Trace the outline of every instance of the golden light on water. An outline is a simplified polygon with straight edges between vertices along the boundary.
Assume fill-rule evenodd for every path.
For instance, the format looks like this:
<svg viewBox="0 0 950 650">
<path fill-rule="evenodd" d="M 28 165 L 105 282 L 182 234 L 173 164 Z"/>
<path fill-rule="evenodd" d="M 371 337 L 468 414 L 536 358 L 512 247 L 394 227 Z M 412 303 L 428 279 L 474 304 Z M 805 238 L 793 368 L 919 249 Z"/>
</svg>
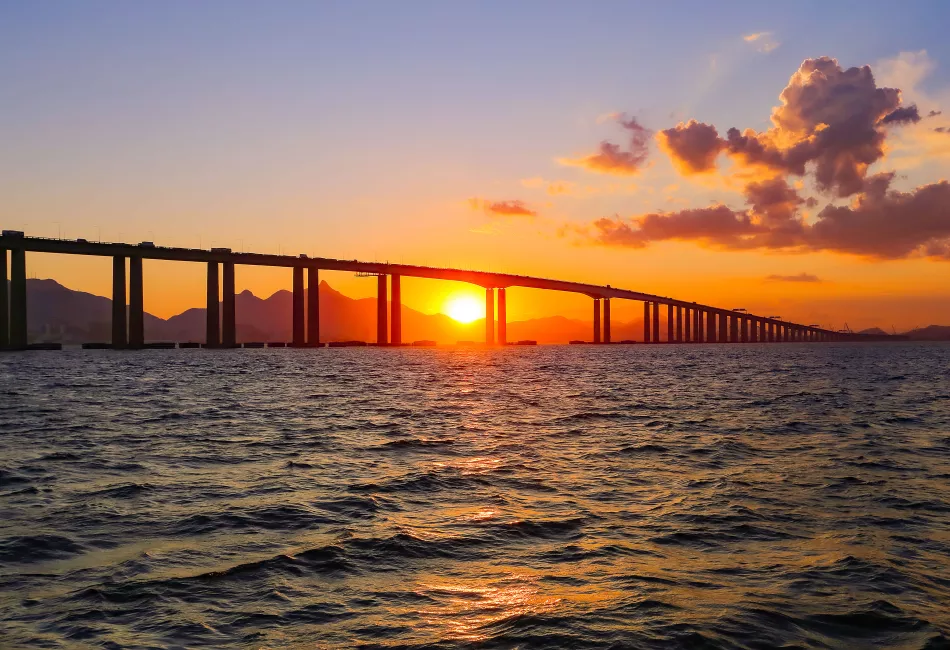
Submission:
<svg viewBox="0 0 950 650">
<path fill-rule="evenodd" d="M 484 306 L 480 301 L 473 297 L 468 295 L 461 295 L 450 298 L 446 304 L 444 311 L 453 319 L 462 323 L 469 323 L 480 318 L 484 317 Z"/>
</svg>

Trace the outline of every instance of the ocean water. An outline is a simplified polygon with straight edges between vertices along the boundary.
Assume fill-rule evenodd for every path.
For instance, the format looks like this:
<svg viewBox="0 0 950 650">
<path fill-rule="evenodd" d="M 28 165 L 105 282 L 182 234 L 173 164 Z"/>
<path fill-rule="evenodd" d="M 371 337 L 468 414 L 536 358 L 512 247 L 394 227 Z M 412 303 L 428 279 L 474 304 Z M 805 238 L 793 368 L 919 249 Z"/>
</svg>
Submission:
<svg viewBox="0 0 950 650">
<path fill-rule="evenodd" d="M 496 349 L 394 349 L 110 351 L 27 352 L 0 355 L 0 648 L 230 648 L 413 647 L 436 648 L 726 648 L 945 648 L 950 641 L 950 345 L 898 343 L 675 346 L 566 346 Z"/>
</svg>

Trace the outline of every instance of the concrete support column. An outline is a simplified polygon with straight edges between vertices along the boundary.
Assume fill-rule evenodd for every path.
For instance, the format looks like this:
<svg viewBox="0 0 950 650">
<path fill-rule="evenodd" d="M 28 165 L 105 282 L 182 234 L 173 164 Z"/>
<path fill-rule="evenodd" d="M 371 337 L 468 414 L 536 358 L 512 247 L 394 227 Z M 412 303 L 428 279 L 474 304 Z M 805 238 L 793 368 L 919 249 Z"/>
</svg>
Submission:
<svg viewBox="0 0 950 650">
<path fill-rule="evenodd" d="M 738 316 L 734 314 L 728 315 L 729 323 L 729 342 L 734 343 L 739 342 L 739 321 Z"/>
<path fill-rule="evenodd" d="M 494 308 L 494 288 L 486 288 L 486 295 L 485 336 L 485 341 L 487 345 L 492 345 L 495 343 L 494 330 L 495 321 Z"/>
<path fill-rule="evenodd" d="M 645 300 L 643 304 L 644 308 L 643 322 L 644 326 L 644 343 L 651 343 L 652 339 L 651 334 L 651 322 L 650 303 Z"/>
<path fill-rule="evenodd" d="M 9 309 L 8 286 L 8 257 L 6 249 L 0 249 L 0 349 L 9 345 Z"/>
<path fill-rule="evenodd" d="M 304 279 L 303 267 L 296 266 L 292 268 L 292 338 L 291 345 L 294 347 L 303 347 L 305 344 L 305 302 Z"/>
<path fill-rule="evenodd" d="M 388 299 L 387 276 L 381 273 L 377 278 L 377 346 L 384 346 L 388 344 L 388 324 L 387 317 Z"/>
<path fill-rule="evenodd" d="M 317 267 L 308 267 L 307 312 L 307 345 L 311 347 L 319 346 L 320 342 L 319 313 L 319 276 Z"/>
<path fill-rule="evenodd" d="M 739 317 L 740 333 L 740 342 L 747 343 L 749 339 L 749 319 L 746 317 Z"/>
<path fill-rule="evenodd" d="M 757 321 L 753 318 L 754 319 L 749 319 L 748 327 L 749 325 L 749 335 L 748 340 L 751 342 L 758 342 L 758 334 L 759 326 Z"/>
<path fill-rule="evenodd" d="M 223 310 L 222 319 L 222 343 L 225 348 L 233 348 L 237 346 L 236 335 L 236 317 L 235 294 L 235 268 L 233 262 L 225 262 L 222 266 L 223 270 L 222 287 L 222 306 Z"/>
<path fill-rule="evenodd" d="M 782 342 L 788 342 L 788 329 L 786 325 L 780 323 L 779 328 L 779 340 Z"/>
<path fill-rule="evenodd" d="M 112 332 L 111 341 L 113 349 L 123 349 L 128 345 L 127 324 L 126 266 L 125 256 L 113 256 L 112 315 Z"/>
<path fill-rule="evenodd" d="M 773 323 L 769 323 L 768 328 L 768 342 L 772 343 L 776 342 L 776 325 Z"/>
<path fill-rule="evenodd" d="M 675 339 L 677 343 L 683 343 L 683 308 L 680 306 L 676 306 L 676 318 Z"/>
<path fill-rule="evenodd" d="M 217 262 L 208 262 L 207 269 L 206 314 L 206 347 L 211 348 L 215 348 L 220 346 L 220 327 L 219 284 L 219 268 Z"/>
<path fill-rule="evenodd" d="M 691 333 L 691 328 L 693 316 L 693 309 L 686 307 L 688 308 L 684 308 L 685 313 L 684 316 L 684 342 L 692 342 Z"/>
<path fill-rule="evenodd" d="M 597 344 L 601 342 L 601 307 L 599 298 L 593 298 L 593 343 Z"/>
<path fill-rule="evenodd" d="M 129 346 L 134 349 L 141 349 L 144 345 L 144 300 L 143 277 L 143 261 L 141 257 L 129 257 L 129 310 L 128 314 L 129 328 L 128 340 Z"/>
<path fill-rule="evenodd" d="M 728 320 L 727 315 L 723 313 L 718 313 L 718 326 L 719 342 L 724 343 L 728 342 Z"/>
<path fill-rule="evenodd" d="M 709 343 L 714 343 L 717 341 L 716 322 L 716 314 L 707 310 L 705 312 L 707 331 L 706 341 Z"/>
<path fill-rule="evenodd" d="M 671 304 L 667 304 L 667 343 L 674 343 L 674 306 Z"/>
<path fill-rule="evenodd" d="M 653 302 L 652 307 L 652 329 L 654 340 L 654 342 L 660 342 L 660 311 L 658 302 Z"/>
<path fill-rule="evenodd" d="M 693 340 L 696 342 L 703 342 L 702 314 L 702 311 L 695 307 L 693 310 Z"/>
<path fill-rule="evenodd" d="M 506 288 L 499 288 L 497 294 L 498 309 L 497 320 L 497 338 L 500 345 L 507 345 L 507 325 Z"/>
<path fill-rule="evenodd" d="M 611 341 L 611 323 L 610 300 L 609 298 L 603 298 L 603 342 L 608 345 Z"/>
<path fill-rule="evenodd" d="M 401 345 L 402 341 L 401 332 L 401 283 L 399 274 L 393 274 L 391 277 L 391 323 L 390 327 L 391 329 L 390 336 L 392 345 Z"/>
<path fill-rule="evenodd" d="M 10 316 L 10 345 L 15 349 L 24 349 L 28 344 L 27 327 L 27 309 L 25 250 L 21 249 L 11 249 Z"/>
</svg>

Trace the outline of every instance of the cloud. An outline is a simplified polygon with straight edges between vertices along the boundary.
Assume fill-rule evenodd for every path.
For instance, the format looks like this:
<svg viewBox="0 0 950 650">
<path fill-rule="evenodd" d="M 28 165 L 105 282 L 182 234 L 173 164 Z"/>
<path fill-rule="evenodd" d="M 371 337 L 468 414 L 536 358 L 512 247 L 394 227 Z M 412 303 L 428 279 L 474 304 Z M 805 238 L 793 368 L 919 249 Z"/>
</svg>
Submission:
<svg viewBox="0 0 950 650">
<path fill-rule="evenodd" d="M 672 240 L 695 241 L 707 246 L 731 250 L 769 249 L 803 252 L 826 251 L 852 254 L 875 259 L 899 259 L 916 256 L 950 259 L 950 183 L 943 181 L 903 192 L 889 190 L 894 173 L 881 173 L 865 179 L 865 190 L 851 205 L 843 206 L 830 203 L 817 214 L 814 223 L 808 224 L 797 215 L 797 207 L 806 202 L 782 179 L 750 185 L 746 188 L 749 210 L 736 210 L 721 204 L 706 208 L 647 214 L 629 219 L 597 219 L 583 235 L 587 242 L 596 245 L 644 248 L 652 242 Z"/>
<path fill-rule="evenodd" d="M 483 211 L 491 216 L 502 217 L 532 217 L 538 215 L 537 211 L 530 209 L 522 200 L 491 201 L 479 198 L 472 198 L 468 200 L 470 207 L 474 210 Z"/>
<path fill-rule="evenodd" d="M 938 116 L 942 114 L 942 111 L 934 110 L 932 110 L 928 112 L 927 117 L 930 118 Z"/>
<path fill-rule="evenodd" d="M 796 275 L 784 275 L 774 274 L 770 275 L 765 278 L 767 281 L 786 282 L 811 283 L 818 283 L 823 281 L 818 276 L 803 272 Z"/>
<path fill-rule="evenodd" d="M 779 47 L 780 43 L 774 39 L 772 31 L 762 31 L 745 35 L 741 38 L 746 42 L 754 45 L 759 52 L 768 53 Z"/>
<path fill-rule="evenodd" d="M 639 173 L 648 158 L 649 152 L 648 144 L 652 133 L 638 122 L 636 118 L 627 118 L 622 114 L 612 114 L 608 117 L 617 121 L 629 134 L 630 139 L 627 151 L 618 145 L 605 140 L 601 142 L 596 152 L 579 158 L 559 158 L 558 162 L 563 165 L 580 167 L 593 172 L 620 175 L 631 175 Z"/>
<path fill-rule="evenodd" d="M 771 117 L 773 127 L 763 132 L 730 128 L 723 140 L 715 126 L 692 120 L 658 132 L 660 149 L 667 153 L 678 170 L 685 175 L 715 171 L 718 155 L 724 151 L 743 172 L 765 171 L 767 175 L 788 175 L 805 176 L 808 164 L 813 166 L 816 185 L 820 191 L 844 198 L 860 192 L 869 167 L 883 157 L 887 128 L 917 122 L 921 119 L 916 106 L 901 106 L 901 93 L 899 89 L 878 87 L 869 66 L 844 69 L 831 57 L 804 60 L 779 96 L 780 104 L 773 109 Z"/>
<path fill-rule="evenodd" d="M 790 78 L 771 113 L 771 128 L 764 130 L 729 128 L 723 137 L 714 125 L 691 120 L 657 132 L 656 140 L 683 176 L 705 175 L 718 180 L 720 155 L 731 163 L 723 177 L 731 187 L 740 181 L 746 204 L 740 210 L 721 203 L 711 207 L 645 214 L 626 219 L 616 217 L 594 221 L 583 235 L 589 243 L 608 246 L 643 247 L 653 242 L 672 240 L 695 241 L 705 246 L 734 250 L 832 251 L 877 259 L 897 259 L 920 256 L 950 259 L 950 186 L 944 181 L 901 192 L 890 189 L 895 172 L 869 174 L 870 167 L 884 158 L 886 140 L 904 125 L 915 135 L 922 116 L 917 104 L 904 104 L 899 88 L 878 85 L 870 66 L 844 68 L 830 57 L 806 59 Z M 915 85 L 932 65 L 925 52 L 900 57 L 885 68 L 891 78 L 905 78 Z M 920 129 L 941 142 L 950 127 L 940 124 Z M 807 179 L 818 195 L 805 198 L 798 193 Z M 825 206 L 815 214 L 809 214 L 821 197 Z M 764 34 L 747 35 L 746 40 L 756 43 Z M 939 153 L 948 147 L 935 144 L 928 151 Z"/>
<path fill-rule="evenodd" d="M 586 233 L 589 241 L 600 245 L 636 248 L 646 247 L 650 242 L 674 240 L 697 240 L 731 248 L 741 248 L 741 238 L 758 232 L 760 228 L 751 222 L 748 214 L 735 212 L 722 204 L 708 207 L 646 214 L 631 220 L 625 220 L 618 217 L 598 219 L 591 224 L 592 232 Z"/>
<path fill-rule="evenodd" d="M 893 124 L 916 123 L 921 120 L 918 109 L 916 105 L 912 105 L 905 107 L 899 107 L 881 119 L 880 124 Z"/>
<path fill-rule="evenodd" d="M 658 132 L 657 139 L 660 149 L 669 156 L 678 170 L 684 175 L 690 175 L 714 171 L 716 167 L 716 160 L 720 152 L 726 147 L 714 126 L 691 120 L 686 123 L 679 123 L 674 127 Z"/>
<path fill-rule="evenodd" d="M 851 206 L 828 205 L 817 215 L 819 220 L 810 228 L 808 245 L 815 250 L 832 250 L 886 259 L 897 259 L 917 254 L 932 255 L 931 251 L 943 248 L 950 242 L 950 185 L 947 181 L 921 186 L 910 192 L 887 191 L 891 175 L 881 175 L 873 186 Z"/>
</svg>

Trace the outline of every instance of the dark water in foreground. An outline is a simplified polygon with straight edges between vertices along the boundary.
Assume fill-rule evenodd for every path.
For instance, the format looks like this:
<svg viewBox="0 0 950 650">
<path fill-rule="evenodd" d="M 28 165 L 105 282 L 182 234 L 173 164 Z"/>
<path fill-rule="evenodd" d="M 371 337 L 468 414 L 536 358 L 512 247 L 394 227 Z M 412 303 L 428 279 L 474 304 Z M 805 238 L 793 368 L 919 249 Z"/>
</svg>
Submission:
<svg viewBox="0 0 950 650">
<path fill-rule="evenodd" d="M 548 347 L 495 350 L 380 349 L 14 353 L 0 356 L 0 647 L 126 648 L 400 646 L 425 647 L 949 647 L 950 622 L 950 345 L 789 344 L 783 345 L 656 347 Z"/>
</svg>

